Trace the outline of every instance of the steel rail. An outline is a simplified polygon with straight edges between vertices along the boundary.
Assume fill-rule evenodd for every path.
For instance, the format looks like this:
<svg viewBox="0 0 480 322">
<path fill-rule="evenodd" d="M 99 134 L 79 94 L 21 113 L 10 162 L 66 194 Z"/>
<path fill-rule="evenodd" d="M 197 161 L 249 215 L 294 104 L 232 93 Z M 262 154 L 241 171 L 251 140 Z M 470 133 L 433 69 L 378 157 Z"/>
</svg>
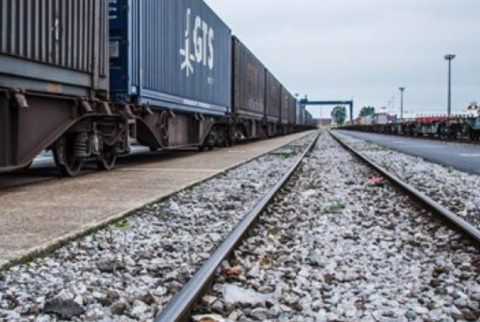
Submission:
<svg viewBox="0 0 480 322">
<path fill-rule="evenodd" d="M 478 247 L 480 247 L 480 231 L 471 224 L 458 216 L 415 188 L 376 163 L 360 152 L 355 150 L 352 146 L 345 142 L 336 135 L 331 132 L 328 133 L 342 146 L 351 153 L 370 167 L 381 174 L 389 181 L 399 188 L 407 193 L 411 197 L 424 205 L 434 213 L 438 215 L 442 219 L 453 228 L 461 234 L 469 239 Z"/>
<path fill-rule="evenodd" d="M 216 274 L 218 268 L 224 260 L 228 258 L 237 245 L 241 242 L 243 237 L 249 230 L 254 223 L 279 191 L 291 177 L 298 168 L 304 159 L 314 147 L 319 137 L 319 132 L 308 147 L 281 178 L 262 198 L 259 202 L 245 217 L 234 230 L 216 250 L 212 255 L 174 298 L 169 303 L 155 319 L 154 322 L 185 322 L 190 320 L 191 312 L 193 307 L 208 289 Z"/>
</svg>

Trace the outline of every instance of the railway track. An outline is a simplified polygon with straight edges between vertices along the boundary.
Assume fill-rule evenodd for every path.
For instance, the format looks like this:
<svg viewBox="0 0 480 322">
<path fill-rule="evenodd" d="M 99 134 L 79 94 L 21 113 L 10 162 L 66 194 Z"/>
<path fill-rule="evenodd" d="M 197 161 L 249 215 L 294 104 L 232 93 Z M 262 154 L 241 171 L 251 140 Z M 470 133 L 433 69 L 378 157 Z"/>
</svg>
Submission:
<svg viewBox="0 0 480 322">
<path fill-rule="evenodd" d="M 394 144 L 391 148 L 379 142 L 371 141 L 367 137 L 351 135 L 347 132 L 334 132 L 342 140 L 371 160 L 403 180 L 407 182 L 418 190 L 474 226 L 480 230 L 480 194 L 477 188 L 480 183 L 480 177 L 470 171 L 475 171 L 475 158 L 457 158 L 458 154 L 469 153 L 475 153 L 476 148 L 466 147 L 453 147 L 450 151 L 449 146 L 438 146 L 438 149 L 442 149 L 443 156 L 430 158 L 428 150 L 410 153 L 410 149 Z M 451 151 L 452 158 L 447 157 Z M 425 145 L 431 147 L 433 145 Z"/>
<path fill-rule="evenodd" d="M 139 210 L 127 218 L 87 236 L 77 239 L 43 258 L 37 258 L 0 272 L 0 321 L 54 321 L 69 319 L 75 321 L 96 320 L 121 321 L 137 321 L 152 320 L 157 313 L 212 253 L 221 240 L 243 219 L 247 212 L 277 182 L 313 141 L 315 135 L 307 135 L 201 184 Z"/>
<path fill-rule="evenodd" d="M 303 317 L 307 321 L 331 321 L 336 320 L 359 321 L 371 314 L 370 318 L 364 321 L 417 321 L 430 318 L 431 321 L 452 321 L 456 320 L 475 321 L 480 317 L 480 311 L 475 309 L 479 306 L 480 295 L 471 295 L 480 290 L 479 280 L 475 281 L 477 270 L 469 265 L 479 263 L 478 248 L 480 241 L 480 232 L 475 228 L 451 212 L 374 163 L 335 136 L 331 135 L 340 146 L 362 164 L 357 168 L 362 168 L 362 172 L 373 173 L 380 176 L 399 189 L 385 193 L 385 197 L 397 198 L 407 205 L 394 206 L 393 211 L 399 213 L 397 218 L 383 209 L 388 202 L 376 195 L 377 202 L 381 202 L 379 211 L 386 218 L 379 218 L 377 225 L 370 221 L 377 219 L 369 215 L 361 216 L 349 214 L 352 218 L 342 213 L 344 205 L 334 199 L 339 197 L 339 193 L 331 190 L 332 186 L 338 188 L 341 184 L 332 183 L 325 191 L 326 199 L 335 200 L 331 206 L 322 209 L 322 213 L 335 215 L 330 219 L 320 220 L 324 228 L 313 243 L 317 243 L 312 251 L 330 247 L 335 248 L 332 244 L 339 243 L 339 239 L 346 239 L 339 249 L 347 254 L 346 259 L 340 255 L 330 254 L 338 263 L 344 263 L 342 267 L 330 265 L 328 256 L 320 259 L 317 253 L 314 261 L 307 255 L 306 263 L 290 270 L 285 262 L 306 261 L 299 256 L 291 255 L 293 259 L 289 258 L 288 252 L 302 252 L 303 248 L 308 248 L 305 238 L 316 229 L 309 221 L 318 220 L 318 216 L 311 218 L 303 214 L 305 204 L 299 200 L 298 184 L 289 182 L 290 188 L 278 198 L 274 198 L 291 178 L 301 162 L 308 154 L 304 153 L 277 185 L 273 187 L 257 206 L 250 212 L 248 216 L 219 247 L 216 252 L 176 296 L 155 320 L 155 322 L 207 321 L 212 322 L 252 320 L 291 321 Z M 408 250 L 411 246 L 423 248 L 421 263 L 428 262 L 432 277 L 427 277 L 424 288 L 431 288 L 431 292 L 443 292 L 443 286 L 448 287 L 448 278 L 459 273 L 462 269 L 461 256 L 465 262 L 466 271 L 463 278 L 476 285 L 476 290 L 466 290 L 470 285 L 462 289 L 465 293 L 466 302 L 474 307 L 469 308 L 452 295 L 452 304 L 455 308 L 451 310 L 442 302 L 436 303 L 437 297 L 430 303 L 420 296 L 412 296 L 413 300 L 405 299 L 399 305 L 395 300 L 395 295 L 385 294 L 380 290 L 373 297 L 377 306 L 382 301 L 394 303 L 393 308 L 380 313 L 368 313 L 372 306 L 364 297 L 357 295 L 362 291 L 356 290 L 345 298 L 358 297 L 362 301 L 356 301 L 350 311 L 336 304 L 339 299 L 330 300 L 332 289 L 347 284 L 356 279 L 363 280 L 373 279 L 386 273 L 384 268 L 398 261 L 402 261 L 401 257 L 404 250 L 397 244 L 406 243 L 407 247 L 407 259 L 403 264 L 408 267 L 416 261 L 408 257 L 415 250 Z M 355 249 L 359 239 L 366 243 L 367 249 L 359 247 L 358 253 L 374 262 L 379 262 L 382 268 L 369 273 L 348 272 L 342 275 L 344 266 L 364 266 L 351 261 L 352 252 L 348 248 Z M 307 303 L 298 298 L 302 292 L 300 284 L 292 283 L 288 292 L 279 296 L 274 284 L 279 284 L 294 279 L 306 281 L 314 286 L 309 291 L 318 296 L 319 289 L 325 301 L 315 299 L 306 295 Z M 323 190 L 315 185 L 305 172 L 302 189 L 311 188 L 301 193 L 304 197 L 319 196 L 315 189 Z M 429 214 L 436 216 L 474 243 L 477 248 L 469 247 L 470 243 L 461 241 L 461 237 L 452 232 L 441 227 Z M 404 285 L 408 289 L 416 277 L 412 276 L 412 280 L 400 281 L 393 277 L 387 277 L 384 283 L 398 284 L 398 293 L 405 292 Z M 255 270 L 252 266 L 254 261 L 259 261 L 263 271 L 264 279 L 259 281 L 249 270 Z M 279 247 L 278 255 L 282 260 L 262 266 L 268 253 L 274 253 L 271 258 L 275 258 L 275 252 L 272 248 Z M 376 238 L 367 231 L 371 230 L 380 234 L 373 243 L 377 247 L 383 243 L 392 245 L 385 246 L 385 253 L 380 249 L 376 255 L 371 240 Z M 243 299 L 237 295 L 236 303 L 226 299 L 233 287 L 236 292 L 243 292 Z M 359 187 L 350 177 L 345 179 L 346 187 L 354 187 L 351 191 L 355 194 Z M 281 208 L 280 203 L 289 210 L 289 214 L 276 216 L 275 211 Z M 280 271 L 282 276 L 289 275 L 276 281 L 272 279 L 280 273 L 269 274 L 269 269 L 274 271 L 277 267 Z M 333 157 L 333 163 L 345 162 L 346 157 L 340 153 Z M 303 225 L 307 228 L 301 236 L 289 233 Z M 399 259 L 391 261 L 387 258 L 392 256 L 396 248 L 400 252 Z M 396 233 L 402 235 L 405 229 L 412 236 L 401 236 L 400 242 L 396 241 Z M 296 249 L 288 244 L 295 238 L 299 239 Z M 356 233 L 351 231 L 348 220 L 354 221 Z M 316 281 L 319 272 L 313 274 L 314 270 L 327 272 Z M 328 230 L 336 224 L 340 229 L 333 233 Z M 348 218 L 347 224 L 336 217 L 343 215 Z M 324 171 L 344 171 L 329 164 L 335 169 L 324 169 Z M 317 313 L 305 308 L 308 306 L 317 307 Z M 424 207 L 409 206 L 411 200 Z M 409 273 L 396 272 L 404 278 L 409 277 Z M 269 294 L 258 293 L 258 289 L 269 290 Z M 312 161 L 317 165 L 327 166 L 325 162 Z M 267 245 L 277 238 L 279 239 L 273 247 Z M 319 167 L 308 165 L 306 172 Z M 424 246 L 431 234 L 431 245 Z M 320 245 L 323 240 L 329 240 L 330 244 Z M 320 154 L 316 154 L 312 159 L 321 159 Z M 372 289 L 372 285 L 356 287 Z M 399 191 L 406 193 L 408 197 L 402 196 Z M 324 134 L 323 140 L 328 140 L 328 135 Z M 417 271 L 413 269 L 411 274 L 416 275 Z M 406 316 L 404 320 L 394 319 Z M 274 205 L 267 206 L 275 199 Z M 415 239 L 410 245 L 409 238 Z M 423 274 L 419 274 L 418 279 L 423 278 Z M 296 212 L 291 208 L 300 208 Z M 349 273 L 357 277 L 348 277 Z M 374 287 L 379 289 L 387 285 Z M 350 292 L 343 288 L 341 292 Z M 293 181 L 299 180 L 300 174 Z M 261 217 L 260 223 L 254 224 Z M 257 246 L 250 244 L 257 241 Z M 449 277 L 442 278 L 442 273 Z M 275 234 L 283 235 L 275 238 Z M 248 230 L 254 231 L 247 235 Z M 394 274 L 396 268 L 391 268 Z M 369 261 L 368 266 L 374 265 Z M 336 196 L 328 198 L 330 194 Z M 306 204 L 316 202 L 312 200 Z M 212 291 L 209 287 L 213 284 Z M 249 236 L 248 240 L 243 238 Z M 291 300 L 291 296 L 296 300 Z"/>
<path fill-rule="evenodd" d="M 319 136 L 317 136 L 308 147 L 282 177 L 261 199 L 234 230 L 202 267 L 197 272 L 155 320 L 155 322 L 177 322 L 190 320 L 190 314 L 192 309 L 201 297 L 207 290 L 221 264 L 232 252 L 268 205 L 291 177 L 311 150 L 314 148 Z"/>
<path fill-rule="evenodd" d="M 342 147 L 346 149 L 368 166 L 380 174 L 397 187 L 409 195 L 413 199 L 422 204 L 430 211 L 436 215 L 464 236 L 470 239 L 480 248 L 480 230 L 479 230 L 471 224 L 438 203 L 411 185 L 402 180 L 361 153 L 335 135 L 331 133 L 330 134 Z"/>
<path fill-rule="evenodd" d="M 82 315 L 68 317 L 75 321 L 91 320 L 138 321 L 151 318 L 152 314 L 158 312 L 155 322 L 199 321 L 204 322 L 223 322 L 251 320 L 292 321 L 422 321 L 474 321 L 480 317 L 480 282 L 476 266 L 480 261 L 477 248 L 437 220 L 433 220 L 429 214 L 442 215 L 452 226 L 470 239 L 478 243 L 478 232 L 417 193 L 414 200 L 428 206 L 426 210 L 410 204 L 412 199 L 395 189 L 367 185 L 364 179 L 378 176 L 381 169 L 343 148 L 327 132 L 309 143 L 297 143 L 273 154 L 291 159 L 293 150 L 301 151 L 270 187 L 253 203 L 238 199 L 227 201 L 220 191 L 202 188 L 193 194 L 185 193 L 166 204 L 152 206 L 141 221 L 142 229 L 129 232 L 118 229 L 102 232 L 58 253 L 55 259 L 47 259 L 0 276 L 0 319 L 7 321 L 57 321 L 44 313 L 71 314 L 63 305 Z M 48 297 L 44 309 L 35 304 L 26 305 L 22 315 L 2 315 L 3 308 L 34 300 L 39 287 L 49 294 L 61 291 L 54 299 Z M 195 245 L 228 231 L 218 244 Z M 210 213 L 215 209 L 225 209 L 210 219 L 199 217 L 199 206 L 204 207 L 201 213 Z M 234 203 L 252 209 L 240 217 Z M 229 231 L 231 223 L 222 222 L 235 216 L 242 219 Z M 381 176 L 400 186 L 399 180 L 381 171 Z M 190 205 L 184 206 L 177 204 L 183 197 L 195 201 Z M 203 205 L 206 195 L 218 196 L 211 204 Z M 199 243 L 191 243 L 186 235 L 194 233 Z M 52 276 L 60 267 L 68 271 L 61 276 Z M 235 174 L 230 178 L 218 179 L 229 184 L 239 175 Z M 222 298 L 227 289 L 235 294 L 227 300 Z M 244 175 L 249 178 L 260 171 L 254 168 Z M 204 265 L 196 267 L 191 263 L 203 259 Z M 91 274 L 94 279 L 93 285 L 86 284 Z M 113 316 L 101 312 L 102 308 L 112 312 Z M 89 292 L 72 295 L 83 288 Z M 130 224 L 135 230 L 137 225 L 133 219 Z M 243 181 L 242 189 L 251 189 Z M 35 281 L 47 284 L 35 287 Z M 7 288 L 13 283 L 13 292 Z M 132 241 L 138 235 L 138 243 Z M 147 240 L 153 236 L 153 243 Z"/>
</svg>

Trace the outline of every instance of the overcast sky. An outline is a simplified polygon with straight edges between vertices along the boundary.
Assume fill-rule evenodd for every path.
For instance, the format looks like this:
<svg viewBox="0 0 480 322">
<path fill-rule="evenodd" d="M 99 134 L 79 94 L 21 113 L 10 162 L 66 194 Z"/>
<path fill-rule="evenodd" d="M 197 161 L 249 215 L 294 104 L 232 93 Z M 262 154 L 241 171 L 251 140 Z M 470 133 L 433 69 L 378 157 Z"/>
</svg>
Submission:
<svg viewBox="0 0 480 322">
<path fill-rule="evenodd" d="M 399 86 L 405 86 L 405 110 L 418 112 L 446 111 L 447 99 L 447 63 L 444 59 L 445 54 L 452 53 L 458 55 L 453 64 L 453 106 L 455 110 L 463 111 L 470 102 L 480 100 L 480 0 L 261 0 L 206 0 L 236 34 L 293 93 L 308 94 L 310 99 L 326 100 L 354 98 L 357 109 L 370 104 L 377 108 L 391 104 L 395 110 L 400 108 Z M 323 116 L 329 115 L 329 108 L 323 108 Z"/>
</svg>

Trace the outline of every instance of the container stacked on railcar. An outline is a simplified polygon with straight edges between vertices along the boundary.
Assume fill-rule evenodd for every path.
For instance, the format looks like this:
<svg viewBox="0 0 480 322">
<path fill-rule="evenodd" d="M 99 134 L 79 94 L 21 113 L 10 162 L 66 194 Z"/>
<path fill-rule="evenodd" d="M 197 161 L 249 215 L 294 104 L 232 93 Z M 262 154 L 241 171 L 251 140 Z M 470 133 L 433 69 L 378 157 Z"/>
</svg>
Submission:
<svg viewBox="0 0 480 322">
<path fill-rule="evenodd" d="M 237 140 L 260 138 L 293 132 L 297 122 L 295 98 L 237 38 L 233 37 L 229 28 L 202 0 L 44 0 L 14 1 L 0 0 L 0 170 L 7 171 L 27 166 L 42 150 L 49 149 L 53 151 L 56 163 L 64 175 L 77 175 L 85 161 L 96 161 L 102 169 L 112 169 L 118 156 L 129 153 L 131 143 L 140 143 L 154 150 L 189 147 L 210 148 L 228 145 Z"/>
<path fill-rule="evenodd" d="M 281 96 L 281 108 L 280 115 L 279 132 L 280 134 L 284 134 L 288 133 L 288 131 L 290 112 L 289 112 L 291 105 L 291 95 L 289 91 L 283 86 L 282 85 Z"/>
<path fill-rule="evenodd" d="M 155 149 L 167 149 L 191 146 L 214 145 L 227 140 L 227 122 L 219 122 L 218 118 L 226 117 L 230 113 L 231 103 L 231 90 L 230 81 L 232 77 L 231 55 L 232 45 L 231 31 L 219 17 L 202 1 L 183 0 L 169 1 L 119 0 L 111 2 L 110 28 L 111 86 L 112 96 L 123 102 L 137 106 L 134 112 L 136 117 L 139 142 Z"/>
<path fill-rule="evenodd" d="M 266 77 L 265 68 L 261 61 L 236 37 L 233 37 L 233 68 L 234 72 L 233 83 L 233 112 L 235 120 L 235 138 L 246 138 L 250 139 L 263 137 L 265 135 L 264 131 L 264 127 L 266 104 L 265 93 L 266 95 Z"/>
<path fill-rule="evenodd" d="M 97 160 L 101 166 L 108 169 L 113 167 L 117 155 L 128 152 L 128 123 L 125 117 L 116 111 L 108 100 L 109 83 L 108 54 L 108 0 L 77 0 L 65 1 L 43 0 L 13 1 L 1 0 L 0 5 L 0 122 L 0 171 L 28 166 L 37 154 L 49 147 L 53 150 L 57 165 L 65 175 L 77 175 L 85 160 Z"/>
<path fill-rule="evenodd" d="M 297 101 L 294 96 L 290 95 L 289 99 L 288 120 L 288 133 L 293 133 L 294 131 L 295 126 L 296 122 L 296 111 Z"/>
<path fill-rule="evenodd" d="M 281 84 L 270 71 L 266 70 L 266 109 L 266 132 L 269 137 L 272 137 L 278 134 L 278 125 L 280 121 L 281 97 Z"/>
</svg>

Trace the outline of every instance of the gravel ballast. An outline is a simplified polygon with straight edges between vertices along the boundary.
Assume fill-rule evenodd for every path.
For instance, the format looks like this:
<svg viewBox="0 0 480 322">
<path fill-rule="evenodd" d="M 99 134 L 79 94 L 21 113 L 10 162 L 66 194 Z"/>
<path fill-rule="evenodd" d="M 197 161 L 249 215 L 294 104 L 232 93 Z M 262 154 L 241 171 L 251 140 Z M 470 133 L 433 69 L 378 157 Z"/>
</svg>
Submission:
<svg viewBox="0 0 480 322">
<path fill-rule="evenodd" d="M 378 145 L 362 140 L 357 139 L 342 133 L 337 133 L 339 137 L 355 149 L 400 178 L 413 186 L 418 190 L 424 193 L 434 200 L 480 229 L 480 176 L 470 174 L 428 161 L 421 158 L 388 149 Z"/>
<path fill-rule="evenodd" d="M 315 138 L 311 135 L 172 197 L 166 201 L 151 205 L 127 219 L 63 247 L 51 255 L 0 273 L 0 321 L 30 321 L 43 322 L 67 319 L 74 321 L 152 321 L 155 316 L 182 287 L 234 227 L 270 187 L 276 183 L 283 174 Z"/>
<path fill-rule="evenodd" d="M 338 321 L 398 321 L 476 321 L 480 316 L 480 279 L 478 271 L 480 257 L 478 250 L 427 212 L 412 204 L 409 198 L 377 179 L 378 175 L 340 147 L 329 135 L 323 134 L 315 149 L 276 199 L 261 216 L 258 223 L 234 253 L 233 257 L 220 268 L 212 290 L 197 306 L 193 316 L 195 321 L 209 322 L 252 321 Z"/>
</svg>

